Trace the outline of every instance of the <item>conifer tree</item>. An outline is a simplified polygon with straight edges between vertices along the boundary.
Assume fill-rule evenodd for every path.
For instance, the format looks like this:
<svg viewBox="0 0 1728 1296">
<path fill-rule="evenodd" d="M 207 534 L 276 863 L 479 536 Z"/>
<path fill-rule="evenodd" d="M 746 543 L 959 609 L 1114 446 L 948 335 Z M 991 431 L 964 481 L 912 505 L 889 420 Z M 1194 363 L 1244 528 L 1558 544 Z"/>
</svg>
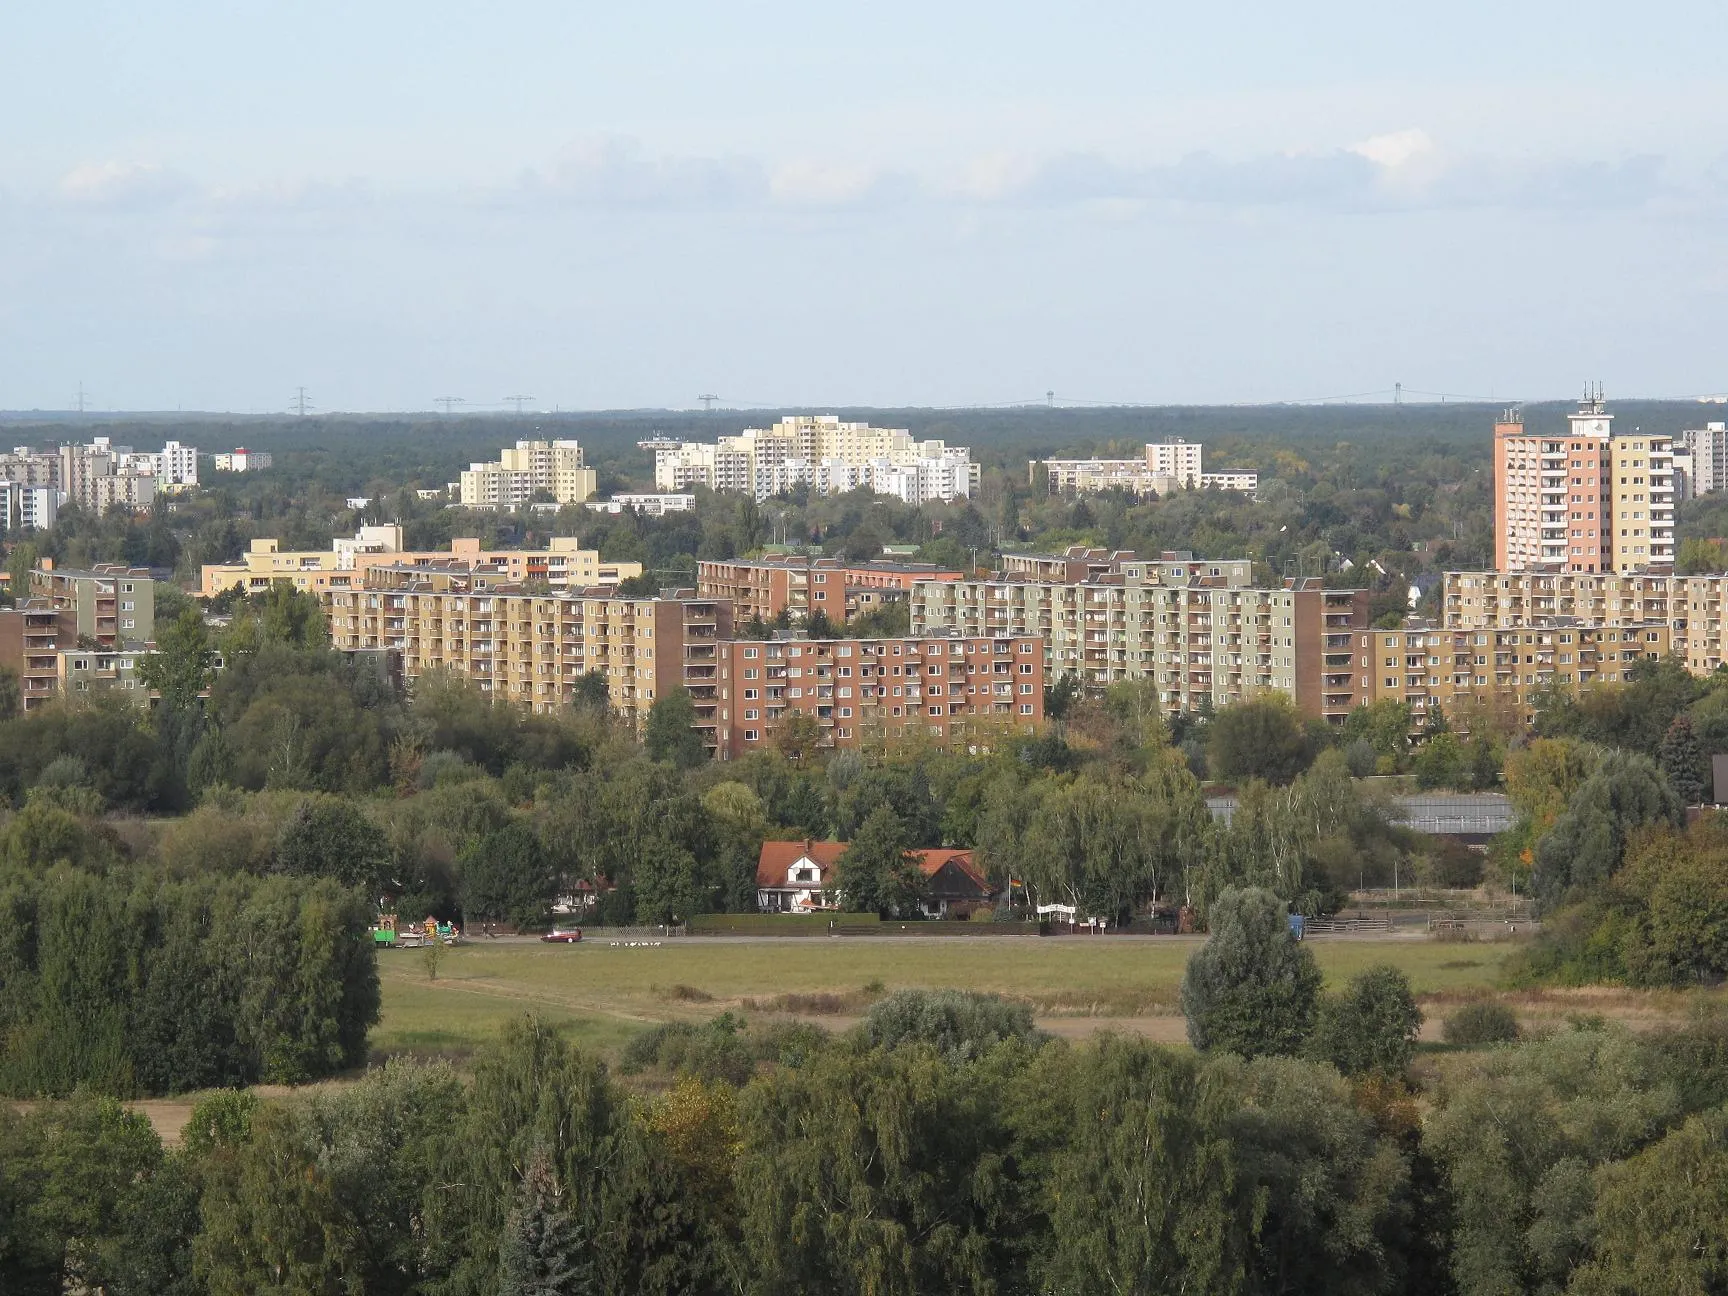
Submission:
<svg viewBox="0 0 1728 1296">
<path fill-rule="evenodd" d="M 594 1290 L 593 1269 L 580 1229 L 570 1211 L 545 1148 L 536 1148 L 522 1181 L 518 1206 L 508 1216 L 499 1245 L 499 1296 L 581 1296 Z"/>
</svg>

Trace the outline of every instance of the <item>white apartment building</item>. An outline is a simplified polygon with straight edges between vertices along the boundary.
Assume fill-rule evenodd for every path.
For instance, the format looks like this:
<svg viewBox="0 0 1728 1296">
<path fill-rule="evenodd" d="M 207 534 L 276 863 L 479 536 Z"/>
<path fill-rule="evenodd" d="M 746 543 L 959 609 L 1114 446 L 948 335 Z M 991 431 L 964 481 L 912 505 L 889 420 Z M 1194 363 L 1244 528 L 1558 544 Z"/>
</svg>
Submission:
<svg viewBox="0 0 1728 1296">
<path fill-rule="evenodd" d="M 49 485 L 30 485 L 0 479 L 0 533 L 16 532 L 27 529 L 45 530 L 51 528 L 56 520 L 61 494 L 57 487 Z"/>
<path fill-rule="evenodd" d="M 558 504 L 583 502 L 594 497 L 596 486 L 596 472 L 584 464 L 582 448 L 576 440 L 519 440 L 514 447 L 501 451 L 499 461 L 472 464 L 461 476 L 457 493 L 461 507 L 490 510 L 519 508 L 528 504 L 535 492 L 548 491 Z"/>
<path fill-rule="evenodd" d="M 1147 443 L 1140 459 L 1044 459 L 1049 491 L 1054 494 L 1074 494 L 1121 490 L 1134 494 L 1166 495 L 1178 489 L 1219 489 L 1252 493 L 1258 489 L 1258 474 L 1250 472 L 1206 473 L 1203 469 L 1203 446 L 1181 440 L 1167 443 Z M 1029 464 L 1029 480 L 1035 479 L 1036 464 Z"/>
<path fill-rule="evenodd" d="M 1682 499 L 1728 489 L 1728 422 L 1711 421 L 1702 428 L 1683 431 L 1674 451 L 1674 463 L 1677 497 Z"/>
<path fill-rule="evenodd" d="M 227 453 L 218 453 L 213 456 L 214 466 L 217 471 L 228 471 L 240 473 L 272 467 L 273 458 L 270 453 L 251 451 L 242 447 Z"/>
<path fill-rule="evenodd" d="M 966 447 L 949 447 L 940 439 L 915 441 L 908 430 L 875 428 L 865 423 L 843 423 L 835 415 L 791 415 L 767 429 L 751 429 L 707 443 L 656 444 L 656 487 L 661 491 L 678 493 L 700 485 L 719 492 L 750 493 L 759 501 L 804 485 L 821 494 L 865 488 L 917 504 L 968 497 L 976 490 L 980 472 Z"/>
<path fill-rule="evenodd" d="M 690 494 L 625 493 L 612 495 L 609 500 L 592 500 L 584 503 L 584 507 L 592 512 L 618 515 L 627 510 L 638 512 L 646 516 L 661 516 L 668 513 L 693 511 L 695 507 L 695 496 Z"/>
</svg>

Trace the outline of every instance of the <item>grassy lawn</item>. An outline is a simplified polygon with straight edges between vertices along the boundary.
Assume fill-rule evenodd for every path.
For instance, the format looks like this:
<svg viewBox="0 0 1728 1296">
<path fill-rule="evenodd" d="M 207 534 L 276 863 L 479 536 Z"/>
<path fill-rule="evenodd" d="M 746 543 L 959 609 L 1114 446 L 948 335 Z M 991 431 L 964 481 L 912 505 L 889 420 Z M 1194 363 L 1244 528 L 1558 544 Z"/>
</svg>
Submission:
<svg viewBox="0 0 1728 1296">
<path fill-rule="evenodd" d="M 614 948 L 598 942 L 576 946 L 473 944 L 448 951 L 434 983 L 413 951 L 380 951 L 385 1006 L 373 1047 L 387 1051 L 465 1054 L 488 1039 L 513 1014 L 530 1010 L 564 1026 L 584 1045 L 609 1051 L 654 1021 L 702 1017 L 791 993 L 855 994 L 864 987 L 963 987 L 1028 999 L 1040 1014 L 1136 1017 L 1173 1014 L 1183 966 L 1196 944 L 1187 940 L 1150 941 L 1003 939 L 796 939 L 745 941 L 694 938 L 670 941 L 657 948 Z M 1511 944 L 1444 944 L 1421 939 L 1314 941 L 1310 945 L 1331 986 L 1375 963 L 1392 963 L 1405 971 L 1418 995 L 1465 991 L 1491 985 Z"/>
</svg>

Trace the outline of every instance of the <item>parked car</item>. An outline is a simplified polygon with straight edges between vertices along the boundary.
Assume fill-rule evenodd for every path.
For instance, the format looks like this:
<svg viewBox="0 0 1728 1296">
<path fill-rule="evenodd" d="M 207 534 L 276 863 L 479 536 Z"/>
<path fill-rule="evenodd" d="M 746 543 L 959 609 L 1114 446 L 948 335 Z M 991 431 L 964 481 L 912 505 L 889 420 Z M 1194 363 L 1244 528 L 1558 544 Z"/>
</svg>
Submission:
<svg viewBox="0 0 1728 1296">
<path fill-rule="evenodd" d="M 583 937 L 580 928 L 564 928 L 554 927 L 551 931 L 541 937 L 541 942 L 556 943 L 579 943 Z"/>
</svg>

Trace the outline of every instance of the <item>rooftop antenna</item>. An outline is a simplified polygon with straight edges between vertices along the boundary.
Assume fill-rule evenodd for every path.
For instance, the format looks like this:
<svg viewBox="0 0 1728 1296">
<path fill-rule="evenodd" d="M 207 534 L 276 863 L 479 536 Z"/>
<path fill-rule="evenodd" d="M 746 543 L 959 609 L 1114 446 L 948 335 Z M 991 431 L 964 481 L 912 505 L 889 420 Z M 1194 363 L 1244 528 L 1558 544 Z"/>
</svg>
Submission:
<svg viewBox="0 0 1728 1296">
<path fill-rule="evenodd" d="M 457 396 L 447 396 L 434 399 L 434 404 L 442 406 L 444 415 L 449 415 L 454 407 L 466 403 L 465 398 Z"/>
<path fill-rule="evenodd" d="M 710 393 L 698 396 L 698 400 L 703 404 L 705 412 L 711 412 L 716 402 L 720 400 L 718 396 Z"/>
<path fill-rule="evenodd" d="M 308 412 L 314 408 L 307 395 L 307 389 L 303 385 L 296 388 L 296 395 L 291 402 L 290 407 L 292 412 L 299 417 L 305 417 Z"/>
<path fill-rule="evenodd" d="M 512 395 L 504 398 L 505 402 L 514 405 L 516 414 L 521 415 L 526 405 L 536 399 L 533 395 Z"/>
</svg>

